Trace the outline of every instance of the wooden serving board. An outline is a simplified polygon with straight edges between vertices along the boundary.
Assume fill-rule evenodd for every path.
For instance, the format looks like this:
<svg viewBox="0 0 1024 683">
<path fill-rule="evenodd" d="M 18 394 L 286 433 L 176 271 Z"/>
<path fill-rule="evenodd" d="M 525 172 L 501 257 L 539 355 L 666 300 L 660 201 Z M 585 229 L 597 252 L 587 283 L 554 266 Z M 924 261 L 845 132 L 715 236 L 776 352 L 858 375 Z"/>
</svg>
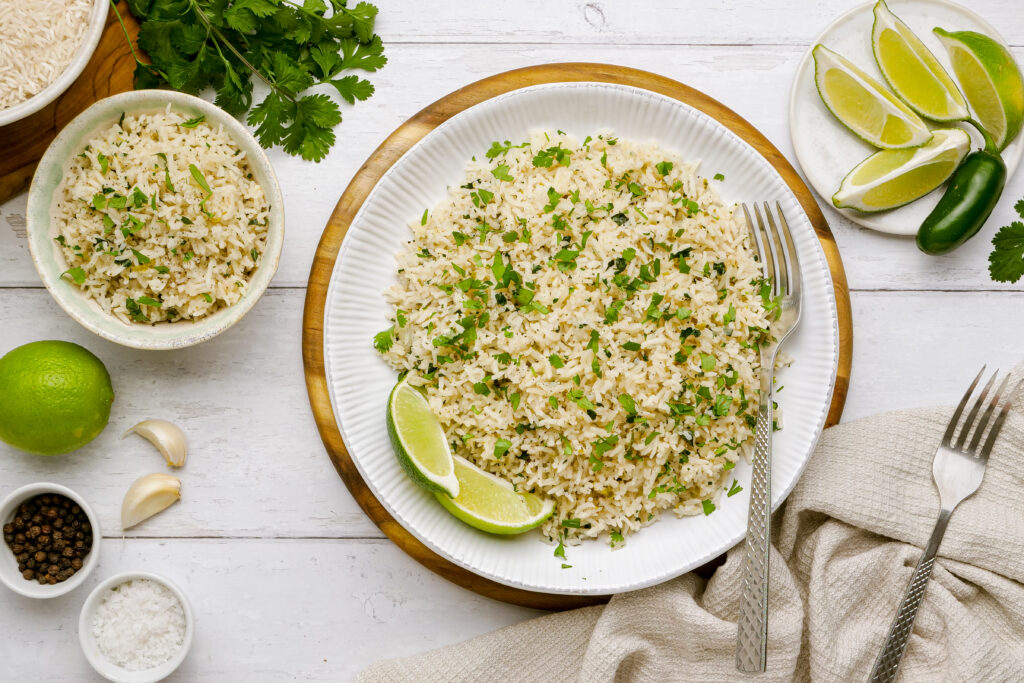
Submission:
<svg viewBox="0 0 1024 683">
<path fill-rule="evenodd" d="M 34 114 L 0 128 L 0 204 L 28 187 L 39 159 L 60 130 L 76 116 L 93 103 L 110 95 L 133 89 L 134 62 L 123 31 L 111 9 L 96 50 L 83 71 L 72 85 L 53 102 Z M 121 0 L 117 7 L 134 42 L 137 38 L 139 25 L 128 10 L 125 1 Z"/>
<path fill-rule="evenodd" d="M 477 81 L 434 102 L 401 125 L 377 149 L 353 177 L 329 219 L 317 249 L 308 282 L 303 323 L 303 357 L 307 388 L 312 408 L 323 443 L 343 481 L 364 511 L 393 542 L 428 569 L 466 588 L 492 598 L 529 607 L 558 610 L 605 602 L 609 596 L 577 596 L 548 594 L 516 589 L 481 577 L 436 554 L 395 521 L 363 481 L 342 440 L 330 402 L 324 364 L 323 327 L 327 291 L 338 253 L 349 225 L 377 181 L 407 150 L 440 124 L 469 107 L 512 90 L 544 83 L 581 81 L 619 83 L 646 89 L 677 99 L 706 113 L 745 140 L 767 159 L 792 189 L 814 226 L 830 266 L 838 312 L 840 340 L 838 371 L 826 427 L 837 423 L 841 417 L 849 382 L 852 352 L 852 326 L 850 302 L 844 270 L 834 238 L 812 194 L 791 165 L 773 145 L 748 122 L 717 101 L 679 82 L 651 73 L 624 67 L 590 63 L 566 63 L 543 65 L 510 71 Z"/>
</svg>

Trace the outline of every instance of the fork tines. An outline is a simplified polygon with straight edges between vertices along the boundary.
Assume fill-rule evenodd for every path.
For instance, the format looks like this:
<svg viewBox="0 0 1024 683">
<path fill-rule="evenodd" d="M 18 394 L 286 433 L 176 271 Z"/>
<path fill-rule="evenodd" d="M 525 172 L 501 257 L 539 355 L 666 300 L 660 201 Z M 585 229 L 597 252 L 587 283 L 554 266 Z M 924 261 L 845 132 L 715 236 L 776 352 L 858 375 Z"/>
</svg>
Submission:
<svg viewBox="0 0 1024 683">
<path fill-rule="evenodd" d="M 754 247 L 761 265 L 763 276 L 771 281 L 773 297 L 781 295 L 799 297 L 800 293 L 800 268 L 798 254 L 780 203 L 776 201 L 776 210 L 774 215 L 768 203 L 763 202 L 763 214 L 757 203 L 752 204 L 756 222 L 752 220 L 750 211 L 746 204 L 742 205 Z"/>
<path fill-rule="evenodd" d="M 968 388 L 952 417 L 942 440 L 942 446 L 987 459 L 1000 430 L 1008 415 L 1013 397 L 1024 382 L 1018 382 L 1010 392 L 989 431 L 989 435 L 979 453 L 978 446 L 996 409 L 1003 397 L 1010 378 L 1009 373 L 1001 382 L 989 401 L 988 398 L 999 374 L 997 369 L 985 385 L 972 405 L 954 442 L 954 436 L 961 417 L 987 368 L 983 367 Z M 964 446 L 973 430 L 974 436 L 965 450 Z M 979 420 L 976 419 L 988 399 L 988 402 Z"/>
</svg>

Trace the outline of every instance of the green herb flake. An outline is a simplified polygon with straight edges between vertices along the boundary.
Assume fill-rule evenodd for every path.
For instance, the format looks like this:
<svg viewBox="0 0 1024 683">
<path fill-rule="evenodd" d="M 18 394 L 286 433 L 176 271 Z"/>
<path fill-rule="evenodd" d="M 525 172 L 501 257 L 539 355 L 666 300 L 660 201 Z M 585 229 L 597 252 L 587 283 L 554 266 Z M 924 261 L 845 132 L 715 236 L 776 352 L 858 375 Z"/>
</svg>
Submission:
<svg viewBox="0 0 1024 683">
<path fill-rule="evenodd" d="M 710 515 L 716 508 L 713 502 L 709 500 L 702 500 L 702 506 L 705 516 Z"/>
<path fill-rule="evenodd" d="M 105 175 L 109 168 L 109 161 L 107 157 L 102 153 L 98 153 L 96 158 L 100 165 L 100 169 L 101 175 Z"/>
<path fill-rule="evenodd" d="M 674 165 L 672 162 L 663 161 L 656 164 L 656 168 L 660 175 L 665 176 L 669 174 L 672 170 Z"/>
<path fill-rule="evenodd" d="M 739 484 L 737 480 L 733 480 L 731 485 L 727 492 L 727 497 L 731 497 L 736 494 L 743 490 L 742 486 Z"/>
<path fill-rule="evenodd" d="M 162 307 L 162 302 L 158 300 L 148 297 L 144 296 L 140 296 L 136 301 L 140 304 L 155 307 Z"/>
<path fill-rule="evenodd" d="M 552 366 L 556 368 L 561 368 L 565 366 L 564 362 L 561 357 L 557 354 L 553 354 L 549 356 L 549 361 Z"/>
<path fill-rule="evenodd" d="M 506 164 L 501 164 L 490 171 L 493 177 L 500 181 L 510 182 L 515 179 L 509 174 L 509 166 Z"/>
<path fill-rule="evenodd" d="M 373 345 L 376 350 L 381 353 L 386 353 L 392 348 L 394 341 L 394 327 L 392 326 L 374 335 L 373 340 Z"/>
<path fill-rule="evenodd" d="M 205 120 L 205 115 L 201 115 L 189 119 L 183 122 L 178 124 L 180 127 L 190 129 L 197 127 L 201 123 Z"/>
<path fill-rule="evenodd" d="M 500 438 L 496 440 L 494 447 L 493 453 L 496 458 L 501 458 L 508 452 L 512 445 L 510 440 L 504 438 Z"/>
<path fill-rule="evenodd" d="M 720 181 L 724 181 L 725 179 L 725 175 L 721 173 L 717 173 L 713 176 L 713 180 Z"/>
<path fill-rule="evenodd" d="M 75 283 L 80 285 L 85 283 L 85 273 L 83 268 L 79 267 L 73 267 L 61 274 L 63 275 L 69 275 Z"/>
<path fill-rule="evenodd" d="M 709 354 L 702 353 L 700 354 L 701 364 L 701 368 L 705 373 L 714 369 L 716 365 L 716 360 L 714 356 Z"/>
<path fill-rule="evenodd" d="M 155 155 L 164 162 L 165 180 L 165 186 L 167 190 L 173 193 L 175 189 L 170 177 L 169 168 L 169 163 L 165 153 L 161 152 Z"/>
</svg>

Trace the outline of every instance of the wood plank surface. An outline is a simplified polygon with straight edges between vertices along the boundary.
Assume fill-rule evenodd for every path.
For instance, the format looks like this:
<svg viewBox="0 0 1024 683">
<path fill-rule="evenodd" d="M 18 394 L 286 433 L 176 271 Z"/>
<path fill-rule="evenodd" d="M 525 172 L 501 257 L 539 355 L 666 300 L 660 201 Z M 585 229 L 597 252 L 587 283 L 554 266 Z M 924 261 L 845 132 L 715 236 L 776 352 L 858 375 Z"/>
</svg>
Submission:
<svg viewBox="0 0 1024 683">
<path fill-rule="evenodd" d="M 77 617 L 88 588 L 118 571 L 151 568 L 181 581 L 201 615 L 199 637 L 193 653 L 171 681 L 344 681 L 371 661 L 423 651 L 531 617 L 539 613 L 478 596 L 426 571 L 384 537 L 348 494 L 325 455 L 309 411 L 300 365 L 303 296 L 317 241 L 338 196 L 367 157 L 394 128 L 443 94 L 494 73 L 539 63 L 574 61 L 612 62 L 659 73 L 702 90 L 756 125 L 785 156 L 794 160 L 787 125 L 788 91 L 797 62 L 818 31 L 859 0 L 734 0 L 718 4 L 687 0 L 525 0 L 467 5 L 443 0 L 376 0 L 389 65 L 370 77 L 378 88 L 374 98 L 344 110 L 338 145 L 321 165 L 270 152 L 285 198 L 289 236 L 273 288 L 238 326 L 195 350 L 150 354 L 132 352 L 99 340 L 65 316 L 40 286 L 24 241 L 25 193 L 0 205 L 0 353 L 30 340 L 60 338 L 76 341 L 96 351 L 110 367 L 118 394 L 110 427 L 91 445 L 67 459 L 35 458 L 0 444 L 0 494 L 27 482 L 49 479 L 69 484 L 93 503 L 108 534 L 101 563 L 84 588 L 55 601 L 30 601 L 0 589 L 0 618 L 8 629 L 0 640 L 0 681 L 98 681 L 77 648 Z M 1012 202 L 1024 195 L 1024 174 L 1016 174 L 984 233 L 950 256 L 931 259 L 918 253 L 912 242 L 859 229 L 819 200 L 847 267 L 857 339 L 844 421 L 905 407 L 955 403 L 962 391 L 965 368 L 986 361 L 1007 368 L 1022 359 L 1023 286 L 991 283 L 985 268 L 990 233 L 1013 217 Z M 123 489 L 139 474 L 161 468 L 159 457 L 141 438 L 118 439 L 121 429 L 151 414 L 182 422 L 194 444 L 182 502 L 120 540 L 116 522 Z M 1019 0 L 979 0 L 966 4 L 1000 29 L 1024 63 L 1024 20 Z M 128 48 L 117 34 L 122 60 Z"/>
</svg>

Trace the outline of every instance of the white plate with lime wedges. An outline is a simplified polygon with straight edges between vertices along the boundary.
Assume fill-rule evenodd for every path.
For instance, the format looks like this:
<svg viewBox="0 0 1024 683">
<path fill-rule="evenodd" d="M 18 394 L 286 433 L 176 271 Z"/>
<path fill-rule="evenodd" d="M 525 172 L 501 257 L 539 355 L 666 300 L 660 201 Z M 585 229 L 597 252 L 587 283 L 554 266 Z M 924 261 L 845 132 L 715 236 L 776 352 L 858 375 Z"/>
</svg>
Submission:
<svg viewBox="0 0 1024 683">
<path fill-rule="evenodd" d="M 937 27 L 953 32 L 976 31 L 1006 44 L 995 28 L 967 8 L 944 0 L 891 0 L 876 28 L 874 1 L 856 7 L 834 21 L 813 42 L 798 67 L 791 92 L 789 118 L 792 143 L 805 177 L 826 202 L 833 205 L 833 196 L 847 178 L 839 203 L 856 206 L 865 188 L 851 188 L 850 177 L 870 182 L 898 164 L 916 165 L 917 169 L 936 159 L 943 163 L 927 167 L 945 178 L 962 156 L 962 135 L 937 136 L 924 147 L 906 149 L 860 174 L 850 172 L 888 142 L 912 144 L 928 137 L 917 128 L 922 125 L 931 131 L 958 127 L 970 134 L 972 149 L 983 147 L 982 137 L 971 125 L 957 121 L 941 122 L 916 114 L 892 94 L 892 83 L 900 84 L 901 74 L 882 74 L 874 53 L 882 28 L 895 26 L 890 16 L 896 15 L 934 56 L 945 72 L 956 85 L 959 80 L 941 40 L 932 30 Z M 828 50 L 817 49 L 818 62 L 843 69 L 842 58 L 855 65 L 849 76 L 838 79 L 846 83 L 861 81 L 863 75 L 884 87 L 892 100 L 879 99 L 882 108 L 892 115 L 884 136 L 880 134 L 869 143 L 838 120 L 824 103 L 816 81 L 815 48 L 819 44 Z M 863 227 L 898 235 L 913 235 L 937 203 L 944 185 L 907 204 L 888 210 L 865 212 L 849 208 L 835 209 Z M 903 41 L 893 40 L 880 50 L 897 69 L 906 64 L 915 64 L 912 52 L 905 52 Z M 1017 169 L 1024 146 L 1024 136 L 1018 135 L 1001 151 L 1009 177 Z M 929 185 L 926 177 L 923 186 L 904 188 L 897 184 L 891 192 L 879 192 L 883 202 L 901 203 Z M 934 118 L 957 118 L 958 96 L 952 96 L 928 113 Z M 924 82 L 913 73 L 901 76 L 908 82 Z M 980 120 L 976 106 L 967 110 L 972 117 Z M 857 87 L 837 88 L 849 92 Z M 916 174 L 928 176 L 928 169 Z"/>
<path fill-rule="evenodd" d="M 677 100 L 634 87 L 584 81 L 531 86 L 489 99 L 464 111 L 435 128 L 392 165 L 369 194 L 349 226 L 332 274 L 324 313 L 324 365 L 332 406 L 345 445 L 364 482 L 397 522 L 433 551 L 471 572 L 509 586 L 545 593 L 599 595 L 628 591 L 665 581 L 710 561 L 738 543 L 746 532 L 750 467 L 744 460 L 735 465 L 736 495 L 723 494 L 716 509 L 681 518 L 669 513 L 634 533 L 613 550 L 603 538 L 565 547 L 563 555 L 536 530 L 513 534 L 543 522 L 551 512 L 550 502 L 518 494 L 510 485 L 453 457 L 438 424 L 431 422 L 429 404 L 403 382 L 374 348 L 374 338 L 391 324 L 385 291 L 398 282 L 395 256 L 411 238 L 410 223 L 424 224 L 420 216 L 448 193 L 447 186 L 463 176 L 468 158 L 482 158 L 496 140 L 529 141 L 531 132 L 560 128 L 577 139 L 609 129 L 623 140 L 651 142 L 691 160 L 701 160 L 701 171 L 728 202 L 781 201 L 800 255 L 805 295 L 803 320 L 785 348 L 795 361 L 779 372 L 786 391 L 779 400 L 786 422 L 774 439 L 772 502 L 777 506 L 793 488 L 812 454 L 830 404 L 838 360 L 838 324 L 834 292 L 827 264 L 813 228 L 796 197 L 768 161 L 741 138 L 708 115 Z M 446 497 L 453 485 L 453 473 L 460 486 L 455 498 Z"/>
</svg>

